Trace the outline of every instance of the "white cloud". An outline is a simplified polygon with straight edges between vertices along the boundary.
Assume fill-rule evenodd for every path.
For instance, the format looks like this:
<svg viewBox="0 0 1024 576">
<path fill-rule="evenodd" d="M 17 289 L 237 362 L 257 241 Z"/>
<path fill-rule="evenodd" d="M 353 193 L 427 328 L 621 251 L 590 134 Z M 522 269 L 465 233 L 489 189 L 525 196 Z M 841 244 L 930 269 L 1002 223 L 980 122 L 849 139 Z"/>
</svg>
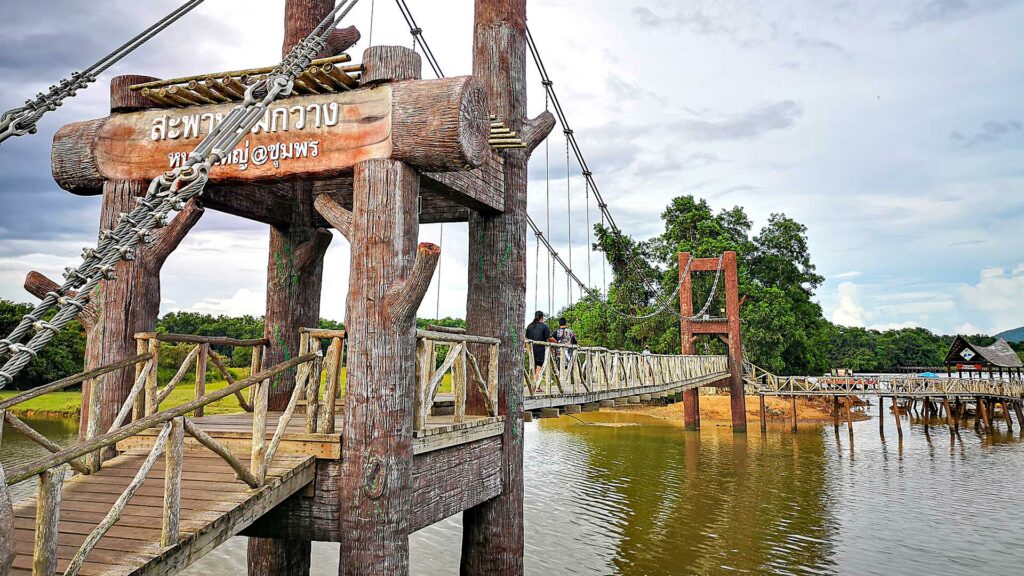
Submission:
<svg viewBox="0 0 1024 576">
<path fill-rule="evenodd" d="M 862 275 L 861 271 L 854 270 L 840 273 L 829 276 L 829 279 L 843 279 L 847 280 L 851 279 L 856 278 Z"/>
<path fill-rule="evenodd" d="M 858 290 L 857 285 L 852 282 L 843 282 L 838 286 L 839 302 L 832 315 L 832 320 L 837 324 L 854 327 L 860 327 L 864 326 L 865 309 L 857 303 L 857 294 Z"/>
<path fill-rule="evenodd" d="M 255 291 L 247 288 L 243 288 L 236 291 L 233 296 L 224 299 L 212 298 L 207 298 L 187 307 L 185 311 L 218 315 L 227 315 L 232 316 L 247 315 L 261 315 L 266 303 L 266 291 Z"/>
<path fill-rule="evenodd" d="M 980 271 L 978 281 L 972 284 L 962 284 L 956 292 L 962 312 L 970 317 L 971 321 L 983 325 L 991 334 L 1024 325 L 1024 312 L 1020 305 L 1024 298 L 1024 265 L 1018 265 L 1009 271 L 1001 267 L 986 268 Z"/>
<path fill-rule="evenodd" d="M 955 330 L 957 334 L 970 335 L 983 333 L 983 330 L 979 328 L 973 324 L 969 322 L 965 322 L 959 326 Z"/>
</svg>

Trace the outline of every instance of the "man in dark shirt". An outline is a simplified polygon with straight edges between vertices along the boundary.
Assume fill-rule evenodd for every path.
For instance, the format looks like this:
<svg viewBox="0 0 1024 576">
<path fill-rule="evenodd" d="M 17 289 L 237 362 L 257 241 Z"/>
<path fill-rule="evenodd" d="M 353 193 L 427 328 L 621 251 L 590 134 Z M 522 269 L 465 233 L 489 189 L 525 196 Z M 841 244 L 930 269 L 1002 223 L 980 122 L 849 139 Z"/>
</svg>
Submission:
<svg viewBox="0 0 1024 576">
<path fill-rule="evenodd" d="M 526 338 L 535 342 L 554 342 L 550 329 L 544 321 L 545 317 L 543 311 L 537 311 L 533 322 L 528 325 L 525 332 Z M 546 347 L 541 344 L 533 344 L 534 362 L 534 382 L 539 377 L 545 359 Z"/>
</svg>

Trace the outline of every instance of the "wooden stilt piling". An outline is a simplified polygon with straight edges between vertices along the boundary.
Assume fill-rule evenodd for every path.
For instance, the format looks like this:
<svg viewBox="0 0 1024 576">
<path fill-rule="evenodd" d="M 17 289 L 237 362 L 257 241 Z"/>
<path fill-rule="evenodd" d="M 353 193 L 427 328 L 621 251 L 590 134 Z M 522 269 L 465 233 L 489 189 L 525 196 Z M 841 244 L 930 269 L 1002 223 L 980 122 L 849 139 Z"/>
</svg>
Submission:
<svg viewBox="0 0 1024 576">
<path fill-rule="evenodd" d="M 848 429 L 848 433 L 851 439 L 853 438 L 853 421 L 852 416 L 853 400 L 853 396 L 847 396 L 846 399 L 847 400 L 846 411 Z"/>
<path fill-rule="evenodd" d="M 834 432 L 837 436 L 839 435 L 840 417 L 840 402 L 838 396 L 833 396 L 833 422 Z"/>
<path fill-rule="evenodd" d="M 884 437 L 884 396 L 878 396 L 878 424 L 880 436 Z"/>
<path fill-rule="evenodd" d="M 791 429 L 795 434 L 798 430 L 797 415 L 797 400 L 795 395 L 791 395 L 791 402 L 792 424 Z"/>
<path fill-rule="evenodd" d="M 892 397 L 894 419 L 895 421 L 898 436 L 901 442 L 902 441 L 903 435 L 900 417 L 900 410 L 898 398 L 895 396 Z"/>
<path fill-rule="evenodd" d="M 760 429 L 762 433 L 766 433 L 766 406 L 765 397 L 762 393 L 759 396 L 759 405 L 760 425 Z"/>
</svg>

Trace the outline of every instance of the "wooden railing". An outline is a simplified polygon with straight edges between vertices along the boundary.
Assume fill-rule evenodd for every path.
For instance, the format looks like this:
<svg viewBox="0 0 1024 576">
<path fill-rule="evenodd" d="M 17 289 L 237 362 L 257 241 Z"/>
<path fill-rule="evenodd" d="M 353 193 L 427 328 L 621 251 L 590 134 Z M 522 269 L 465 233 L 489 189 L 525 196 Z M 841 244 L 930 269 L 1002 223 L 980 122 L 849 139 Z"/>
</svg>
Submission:
<svg viewBox="0 0 1024 576">
<path fill-rule="evenodd" d="M 744 379 L 749 391 L 756 394 L 773 395 L 838 396 L 861 395 L 875 395 L 909 397 L 995 397 L 1011 399 L 1024 399 L 1024 380 L 1005 378 L 966 378 L 920 377 L 902 375 L 836 376 L 809 377 L 803 376 L 777 376 L 747 361 L 744 372 Z"/>
<path fill-rule="evenodd" d="M 466 416 L 466 404 L 469 384 L 475 386 L 483 396 L 490 416 L 498 416 L 497 383 L 499 339 L 470 335 L 464 333 L 417 330 L 417 354 L 416 365 L 417 383 L 414 412 L 414 430 L 421 431 L 425 429 L 437 394 L 447 373 L 451 375 L 451 385 L 454 401 L 453 423 L 462 423 Z M 470 350 L 472 344 L 487 348 L 486 374 L 482 369 L 480 359 Z"/>
<path fill-rule="evenodd" d="M 139 334 L 141 353 L 133 358 L 51 383 L 2 402 L 3 420 L 53 453 L 49 456 L 12 468 L 7 475 L 0 467 L 0 541 L 13 542 L 13 533 L 1 533 L 13 525 L 6 522 L 12 514 L 7 486 L 35 477 L 38 481 L 36 525 L 33 556 L 33 573 L 52 574 L 56 572 L 58 523 L 62 485 L 69 466 L 81 474 L 95 473 L 103 466 L 99 455 L 120 441 L 153 428 L 160 430 L 150 451 L 133 480 L 118 498 L 106 516 L 88 536 L 71 561 L 64 575 L 76 575 L 89 554 L 103 536 L 115 524 L 159 457 L 163 454 L 166 461 L 161 546 L 176 544 L 179 538 L 181 474 L 184 457 L 184 437 L 186 433 L 223 459 L 248 486 L 258 488 L 264 485 L 269 468 L 299 399 L 308 395 L 316 396 L 323 357 L 318 346 L 321 338 L 332 338 L 332 362 L 340 367 L 341 345 L 333 342 L 343 340 L 343 334 L 306 331 L 304 337 L 308 352 L 264 370 L 254 359 L 254 374 L 240 381 L 230 379 L 227 387 L 208 393 L 197 392 L 197 397 L 181 405 L 162 410 L 158 409 L 159 404 L 182 379 L 193 361 L 198 357 L 200 368 L 204 351 L 215 359 L 208 347 L 213 344 L 262 346 L 262 341 L 234 341 L 194 336 Z M 135 384 L 110 428 L 104 434 L 92 435 L 68 448 L 58 446 L 12 415 L 7 409 L 46 392 L 58 390 L 133 365 L 138 368 Z M 248 467 L 227 448 L 202 430 L 186 415 L 201 413 L 203 408 L 233 395 L 241 399 L 241 392 L 255 387 L 252 452 Z M 267 393 L 274 378 L 291 369 L 297 369 L 297 383 L 287 409 L 278 419 L 276 430 L 267 444 Z M 198 346 L 186 358 L 174 377 L 162 389 L 158 387 L 157 366 L 160 342 L 195 342 Z M 132 410 L 138 417 L 129 423 L 123 423 Z M 316 418 L 307 413 L 307 430 Z M 201 389 L 206 374 L 197 379 L 197 389 Z M 101 397 L 102 385 L 93 385 L 99 391 L 93 396 Z M 80 460 L 83 456 L 90 457 L 87 465 Z M 222 374 L 231 375 L 224 366 Z"/>
<path fill-rule="evenodd" d="M 525 383 L 526 393 L 531 396 L 581 393 L 668 385 L 704 376 L 728 371 L 728 360 L 726 356 L 665 355 L 641 353 L 527 340 L 526 345 L 526 360 Z M 544 355 L 539 374 L 535 370 L 538 349 L 543 349 Z"/>
</svg>

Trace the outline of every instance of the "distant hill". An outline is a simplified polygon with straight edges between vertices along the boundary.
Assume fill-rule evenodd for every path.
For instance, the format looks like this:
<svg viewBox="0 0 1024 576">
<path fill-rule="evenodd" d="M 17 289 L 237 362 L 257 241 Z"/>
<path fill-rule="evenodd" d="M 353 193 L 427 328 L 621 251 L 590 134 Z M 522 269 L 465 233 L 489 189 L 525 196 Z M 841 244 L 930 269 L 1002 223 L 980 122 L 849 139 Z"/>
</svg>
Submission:
<svg viewBox="0 0 1024 576">
<path fill-rule="evenodd" d="M 996 339 L 1001 337 L 1005 339 L 1009 342 L 1024 342 L 1024 326 L 1001 332 L 995 335 Z"/>
</svg>

